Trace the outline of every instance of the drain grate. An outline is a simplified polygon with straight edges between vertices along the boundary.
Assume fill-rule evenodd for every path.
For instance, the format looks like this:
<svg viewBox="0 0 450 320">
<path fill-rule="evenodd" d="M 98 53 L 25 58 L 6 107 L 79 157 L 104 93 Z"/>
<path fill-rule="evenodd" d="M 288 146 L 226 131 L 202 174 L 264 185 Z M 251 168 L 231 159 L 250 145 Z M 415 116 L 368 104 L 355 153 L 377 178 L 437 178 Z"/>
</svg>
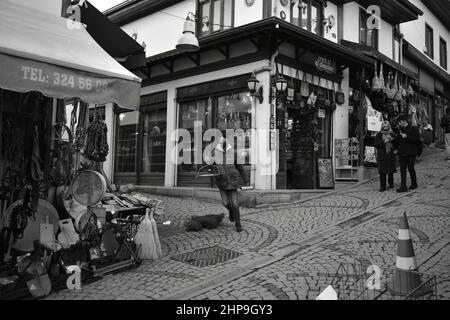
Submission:
<svg viewBox="0 0 450 320">
<path fill-rule="evenodd" d="M 200 249 L 175 256 L 171 257 L 173 259 L 185 263 L 198 267 L 204 267 L 211 266 L 216 264 L 223 263 L 236 258 L 241 255 L 241 253 L 228 249 L 218 246 L 209 247 Z"/>
</svg>

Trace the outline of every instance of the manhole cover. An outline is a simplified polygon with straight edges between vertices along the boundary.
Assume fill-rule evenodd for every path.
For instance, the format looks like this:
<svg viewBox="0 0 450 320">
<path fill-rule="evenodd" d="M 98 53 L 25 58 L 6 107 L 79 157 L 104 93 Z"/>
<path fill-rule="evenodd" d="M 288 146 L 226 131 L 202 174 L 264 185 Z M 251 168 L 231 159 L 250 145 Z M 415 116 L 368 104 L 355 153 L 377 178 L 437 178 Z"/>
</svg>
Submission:
<svg viewBox="0 0 450 320">
<path fill-rule="evenodd" d="M 241 253 L 228 249 L 218 246 L 214 246 L 212 247 L 204 248 L 172 257 L 172 259 L 179 261 L 198 267 L 204 267 L 213 265 L 231 260 L 237 258 Z"/>
</svg>

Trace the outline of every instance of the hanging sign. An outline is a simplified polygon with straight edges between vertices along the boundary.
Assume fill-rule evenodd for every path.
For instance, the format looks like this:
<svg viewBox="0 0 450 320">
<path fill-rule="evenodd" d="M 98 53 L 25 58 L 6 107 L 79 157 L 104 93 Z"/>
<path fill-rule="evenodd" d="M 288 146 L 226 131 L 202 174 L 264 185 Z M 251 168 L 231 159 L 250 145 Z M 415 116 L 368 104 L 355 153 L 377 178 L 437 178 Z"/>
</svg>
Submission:
<svg viewBox="0 0 450 320">
<path fill-rule="evenodd" d="M 318 109 L 318 117 L 321 118 L 325 119 L 326 117 L 325 110 L 321 109 Z"/>
<path fill-rule="evenodd" d="M 373 116 L 369 116 L 368 119 L 368 131 L 378 132 L 381 130 L 382 122 L 379 117 Z"/>
<path fill-rule="evenodd" d="M 336 61 L 328 57 L 322 56 L 316 56 L 314 62 L 315 65 L 318 70 L 331 74 L 336 74 Z"/>
</svg>

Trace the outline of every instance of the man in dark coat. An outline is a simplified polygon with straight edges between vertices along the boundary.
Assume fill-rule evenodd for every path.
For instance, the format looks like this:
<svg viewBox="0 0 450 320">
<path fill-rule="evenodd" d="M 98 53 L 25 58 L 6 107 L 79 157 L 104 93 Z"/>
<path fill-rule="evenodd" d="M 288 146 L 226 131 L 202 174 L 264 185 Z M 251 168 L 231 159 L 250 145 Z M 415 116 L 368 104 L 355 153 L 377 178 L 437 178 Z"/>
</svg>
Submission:
<svg viewBox="0 0 450 320">
<path fill-rule="evenodd" d="M 446 150 L 446 156 L 445 160 L 450 161 L 450 107 L 446 108 L 446 113 L 441 120 L 441 124 L 440 125 L 441 127 L 444 131 L 444 139 Z"/>
<path fill-rule="evenodd" d="M 409 189 L 412 190 L 417 189 L 418 185 L 417 184 L 416 172 L 414 167 L 417 154 L 419 150 L 419 143 L 421 143 L 419 130 L 417 126 L 413 126 L 409 124 L 406 116 L 402 115 L 398 120 L 400 128 L 400 131 L 398 137 L 398 152 L 400 165 L 401 179 L 401 187 L 396 191 L 400 193 L 409 191 L 406 185 L 406 175 L 407 177 L 406 168 L 409 171 L 411 179 L 411 185 Z"/>
<path fill-rule="evenodd" d="M 386 180 L 386 174 L 388 177 L 389 188 L 394 188 L 394 173 L 396 172 L 395 157 L 395 153 L 394 153 L 396 145 L 395 144 L 396 142 L 393 130 L 391 129 L 391 125 L 387 121 L 382 124 L 381 130 L 376 136 L 374 145 L 377 150 L 377 156 L 378 170 L 380 177 L 380 192 L 383 192 L 387 190 Z"/>
<path fill-rule="evenodd" d="M 240 220 L 240 214 L 238 193 L 238 189 L 242 187 L 242 185 L 239 178 L 241 177 L 245 185 L 249 185 L 249 180 L 246 172 L 242 164 L 239 164 L 236 154 L 232 148 L 222 136 L 215 150 L 215 159 L 220 159 L 220 161 L 215 161 L 218 168 L 219 174 L 215 179 L 216 184 L 219 189 L 224 206 L 228 209 L 230 221 L 235 223 L 237 232 L 241 232 L 242 228 Z M 227 158 L 227 154 L 233 156 L 231 161 Z"/>
</svg>

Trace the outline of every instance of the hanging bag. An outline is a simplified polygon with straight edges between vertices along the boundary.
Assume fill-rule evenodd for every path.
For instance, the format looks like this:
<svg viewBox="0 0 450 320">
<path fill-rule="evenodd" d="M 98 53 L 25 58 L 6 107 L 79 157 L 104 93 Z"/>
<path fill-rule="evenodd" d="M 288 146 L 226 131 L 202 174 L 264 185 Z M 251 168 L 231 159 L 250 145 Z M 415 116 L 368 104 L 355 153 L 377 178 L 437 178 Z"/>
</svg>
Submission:
<svg viewBox="0 0 450 320">
<path fill-rule="evenodd" d="M 309 97 L 310 93 L 309 88 L 309 83 L 307 82 L 306 73 L 307 72 L 303 72 L 303 79 L 301 83 L 301 87 L 300 92 L 301 90 L 301 96 L 304 97 Z"/>
<path fill-rule="evenodd" d="M 324 88 L 321 87 L 321 77 L 319 76 L 318 84 L 316 87 L 317 95 L 317 99 L 315 104 L 316 108 L 323 108 L 325 104 L 325 95 Z"/>
<path fill-rule="evenodd" d="M 393 76 L 393 75 L 390 71 L 389 76 L 389 86 L 387 90 L 387 98 L 391 100 L 393 100 L 397 91 L 395 88 Z"/>
<path fill-rule="evenodd" d="M 302 99 L 301 90 L 300 92 L 301 85 L 299 71 L 297 68 L 295 78 L 295 89 L 294 87 L 295 92 L 295 96 L 296 104 L 299 105 Z"/>
<path fill-rule="evenodd" d="M 341 85 L 339 82 L 338 86 L 338 90 L 335 94 L 335 99 L 337 104 L 342 105 L 345 103 L 345 95 L 342 91 Z"/>
<path fill-rule="evenodd" d="M 414 96 L 414 90 L 411 83 L 413 81 L 409 80 L 408 82 L 408 86 L 407 95 L 410 96 Z"/>
<path fill-rule="evenodd" d="M 385 83 L 383 69 L 383 63 L 381 63 L 380 69 L 380 73 L 378 78 L 379 88 L 380 91 L 384 91 L 385 89 Z"/>
<path fill-rule="evenodd" d="M 293 77 L 292 73 L 292 69 L 290 69 L 290 77 L 289 84 L 290 84 L 287 90 L 287 96 L 286 98 L 288 102 L 292 103 L 294 100 L 295 93 L 294 86 L 295 86 Z"/>
<path fill-rule="evenodd" d="M 380 84 L 379 79 L 377 74 L 378 72 L 378 68 L 377 61 L 375 61 L 375 68 L 374 77 L 372 81 L 372 92 L 376 92 L 380 90 Z"/>
<path fill-rule="evenodd" d="M 406 89 L 407 87 L 407 79 L 406 74 L 403 78 L 403 83 L 402 94 L 403 98 L 406 98 L 408 94 Z"/>
<path fill-rule="evenodd" d="M 400 83 L 399 77 L 397 71 L 396 73 L 395 79 L 396 81 L 396 88 L 395 86 L 396 92 L 393 100 L 400 101 L 403 99 L 402 93 L 403 89 Z"/>
<path fill-rule="evenodd" d="M 330 90 L 329 91 L 330 103 L 330 107 L 331 111 L 335 111 L 337 107 L 335 100 L 335 98 L 334 91 Z M 333 88 L 334 86 L 334 81 L 333 83 Z"/>
<path fill-rule="evenodd" d="M 329 82 L 327 79 L 326 84 L 326 97 L 324 106 L 329 109 L 331 105 L 330 91 L 329 88 Z"/>
</svg>

